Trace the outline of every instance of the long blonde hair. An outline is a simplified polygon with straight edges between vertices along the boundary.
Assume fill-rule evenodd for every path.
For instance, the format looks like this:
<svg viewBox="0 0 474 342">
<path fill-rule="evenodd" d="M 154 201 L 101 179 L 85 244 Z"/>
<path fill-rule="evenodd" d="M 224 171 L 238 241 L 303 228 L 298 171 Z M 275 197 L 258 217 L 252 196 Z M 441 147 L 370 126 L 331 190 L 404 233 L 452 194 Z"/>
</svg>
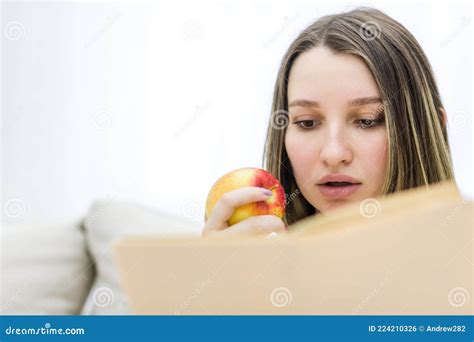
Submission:
<svg viewBox="0 0 474 342">
<path fill-rule="evenodd" d="M 383 195 L 410 188 L 427 185 L 454 178 L 446 126 L 443 124 L 442 103 L 430 64 L 420 45 L 405 27 L 379 10 L 368 8 L 359 8 L 348 12 L 322 17 L 305 29 L 291 44 L 283 58 L 275 84 L 271 116 L 269 122 L 263 156 L 263 167 L 277 178 L 285 189 L 287 209 L 283 220 L 289 225 L 301 219 L 319 212 L 300 193 L 296 183 L 284 143 L 287 123 L 289 122 L 287 96 L 288 78 L 291 67 L 299 55 L 315 47 L 324 46 L 336 53 L 350 54 L 362 59 L 370 70 L 378 86 L 383 103 L 389 144 L 388 170 L 382 192 Z"/>
</svg>

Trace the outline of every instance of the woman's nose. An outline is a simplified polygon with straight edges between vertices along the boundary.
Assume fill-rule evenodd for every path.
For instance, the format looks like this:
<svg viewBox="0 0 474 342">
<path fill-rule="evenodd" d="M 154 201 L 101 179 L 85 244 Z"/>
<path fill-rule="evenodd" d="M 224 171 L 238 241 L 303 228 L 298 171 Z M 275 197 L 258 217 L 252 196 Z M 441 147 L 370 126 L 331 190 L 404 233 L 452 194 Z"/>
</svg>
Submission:
<svg viewBox="0 0 474 342">
<path fill-rule="evenodd" d="M 346 138 L 342 132 L 333 132 L 335 133 L 328 134 L 323 143 L 320 155 L 322 161 L 329 166 L 337 166 L 340 164 L 347 164 L 351 162 L 353 156 L 351 148 L 349 139 Z"/>
</svg>

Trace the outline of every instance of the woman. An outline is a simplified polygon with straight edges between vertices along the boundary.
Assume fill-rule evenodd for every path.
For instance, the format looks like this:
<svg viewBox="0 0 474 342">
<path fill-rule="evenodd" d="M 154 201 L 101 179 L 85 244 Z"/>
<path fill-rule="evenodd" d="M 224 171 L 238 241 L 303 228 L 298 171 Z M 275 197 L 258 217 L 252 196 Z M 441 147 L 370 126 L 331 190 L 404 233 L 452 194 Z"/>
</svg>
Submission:
<svg viewBox="0 0 474 342">
<path fill-rule="evenodd" d="M 276 176 L 285 189 L 287 204 L 285 217 L 281 220 L 274 216 L 254 216 L 229 227 L 226 222 L 236 208 L 250 202 L 266 200 L 267 196 L 261 188 L 248 187 L 226 193 L 217 203 L 202 232 L 203 236 L 221 236 L 255 231 L 264 229 L 269 232 L 283 232 L 291 224 L 310 215 L 329 212 L 335 208 L 406 189 L 454 179 L 446 127 L 446 116 L 429 61 L 417 41 L 402 25 L 378 10 L 362 8 L 345 13 L 322 17 L 302 32 L 290 46 L 284 57 L 277 77 L 264 154 L 264 168 Z"/>
</svg>

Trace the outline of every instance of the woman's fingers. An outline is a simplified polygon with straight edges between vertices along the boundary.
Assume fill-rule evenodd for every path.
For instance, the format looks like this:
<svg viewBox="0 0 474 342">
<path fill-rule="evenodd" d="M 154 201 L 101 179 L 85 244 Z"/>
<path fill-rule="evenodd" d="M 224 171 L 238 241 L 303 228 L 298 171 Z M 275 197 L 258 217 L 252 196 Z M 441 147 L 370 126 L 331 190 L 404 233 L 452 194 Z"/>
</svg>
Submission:
<svg viewBox="0 0 474 342">
<path fill-rule="evenodd" d="M 260 215 L 256 216 L 250 217 L 221 231 L 212 231 L 207 234 L 208 237 L 229 237 L 239 235 L 267 235 L 267 236 L 273 232 L 276 233 L 282 233 L 286 232 L 286 226 L 284 222 L 279 218 L 273 215 Z"/>
<path fill-rule="evenodd" d="M 256 187 L 243 187 L 226 193 L 218 200 L 209 217 L 207 218 L 202 234 L 204 236 L 208 235 L 210 232 L 224 230 L 228 227 L 227 221 L 232 215 L 235 210 L 239 207 L 252 202 L 264 201 L 271 196 L 271 192 L 266 194 L 264 188 Z"/>
</svg>

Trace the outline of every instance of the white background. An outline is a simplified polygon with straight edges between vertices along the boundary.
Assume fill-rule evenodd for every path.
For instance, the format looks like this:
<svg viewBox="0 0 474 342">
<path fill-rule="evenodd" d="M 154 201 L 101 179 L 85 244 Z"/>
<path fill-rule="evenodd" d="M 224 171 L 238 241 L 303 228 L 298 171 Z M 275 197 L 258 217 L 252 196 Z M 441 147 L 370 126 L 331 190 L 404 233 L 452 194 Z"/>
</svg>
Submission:
<svg viewBox="0 0 474 342">
<path fill-rule="evenodd" d="M 84 215 L 93 201 L 100 198 L 118 198 L 130 200 L 202 221 L 207 193 L 214 182 L 225 173 L 243 166 L 261 167 L 263 147 L 274 83 L 281 58 L 290 43 L 302 29 L 321 16 L 365 5 L 379 8 L 406 26 L 420 42 L 433 66 L 449 118 L 449 133 L 458 184 L 466 197 L 473 198 L 472 164 L 472 9 L 469 5 L 417 3 L 371 3 L 272 1 L 217 2 L 203 1 L 168 1 L 157 3 L 26 2 L 2 3 L 1 78 L 3 220 L 18 222 L 51 222 L 72 220 Z"/>
</svg>

